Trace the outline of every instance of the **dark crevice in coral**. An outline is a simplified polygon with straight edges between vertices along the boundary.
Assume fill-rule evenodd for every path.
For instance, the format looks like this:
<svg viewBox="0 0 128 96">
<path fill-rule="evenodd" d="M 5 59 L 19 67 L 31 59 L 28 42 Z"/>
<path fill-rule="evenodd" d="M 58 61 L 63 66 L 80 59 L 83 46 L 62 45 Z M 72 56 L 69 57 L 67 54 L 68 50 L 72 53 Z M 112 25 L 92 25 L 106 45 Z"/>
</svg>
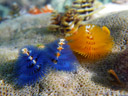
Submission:
<svg viewBox="0 0 128 96">
<path fill-rule="evenodd" d="M 100 62 L 94 63 L 97 65 L 94 67 L 88 69 L 96 74 L 92 76 L 92 81 L 95 82 L 95 83 L 105 87 L 107 87 L 114 90 L 123 90 L 128 91 L 126 87 L 126 86 L 121 85 L 124 83 L 120 84 L 118 84 L 120 83 L 116 81 L 118 80 L 114 80 L 114 78 L 110 75 L 108 71 L 111 69 L 115 71 L 115 67 L 118 57 L 120 54 L 118 53 L 114 53 L 116 54 L 111 54 L 109 57 L 104 60 Z"/>
</svg>

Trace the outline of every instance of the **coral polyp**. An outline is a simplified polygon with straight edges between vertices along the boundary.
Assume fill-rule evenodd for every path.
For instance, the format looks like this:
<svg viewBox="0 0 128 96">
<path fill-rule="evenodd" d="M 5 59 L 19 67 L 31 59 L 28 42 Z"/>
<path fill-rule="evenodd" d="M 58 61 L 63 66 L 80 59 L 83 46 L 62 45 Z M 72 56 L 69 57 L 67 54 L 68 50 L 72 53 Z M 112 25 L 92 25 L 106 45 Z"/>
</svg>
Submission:
<svg viewBox="0 0 128 96">
<path fill-rule="evenodd" d="M 44 52 L 37 48 L 38 47 L 30 46 L 27 46 L 23 47 L 20 51 L 19 57 L 15 66 L 15 74 L 17 78 L 16 83 L 15 81 L 16 85 L 21 86 L 23 86 L 27 84 L 29 85 L 34 83 L 40 79 L 38 78 L 42 78 L 46 72 L 46 68 L 45 59 L 46 59 L 44 55 Z"/>
<path fill-rule="evenodd" d="M 67 35 L 66 40 L 68 40 L 68 44 L 70 45 L 72 50 L 82 55 L 88 60 L 90 61 L 90 60 L 94 61 L 92 60 L 97 60 L 102 58 L 106 56 L 109 52 L 111 52 L 113 45 L 114 42 L 113 41 L 112 37 L 110 36 L 110 32 L 108 28 L 105 26 L 102 27 L 102 28 L 96 25 L 90 24 L 86 24 L 88 25 L 84 25 L 79 28 L 75 33 L 72 31 L 68 32 L 68 37 Z"/>
<path fill-rule="evenodd" d="M 71 71 L 76 70 L 76 64 L 77 60 L 72 51 L 70 48 L 70 46 L 68 45 L 66 40 L 64 39 L 59 39 L 49 44 L 47 44 L 44 50 L 46 55 L 48 59 L 48 63 L 51 67 L 52 68 L 56 70 L 65 71 Z"/>
</svg>

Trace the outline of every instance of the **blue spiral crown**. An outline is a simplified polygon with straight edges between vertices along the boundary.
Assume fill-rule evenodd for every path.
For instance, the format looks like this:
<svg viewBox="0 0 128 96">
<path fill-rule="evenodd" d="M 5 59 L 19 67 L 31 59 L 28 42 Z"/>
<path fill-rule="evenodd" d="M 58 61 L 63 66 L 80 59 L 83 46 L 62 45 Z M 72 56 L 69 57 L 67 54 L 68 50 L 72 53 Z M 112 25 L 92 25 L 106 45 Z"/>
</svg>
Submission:
<svg viewBox="0 0 128 96">
<path fill-rule="evenodd" d="M 16 83 L 20 86 L 26 85 L 27 84 L 29 85 L 39 80 L 39 78 L 42 78 L 46 72 L 46 66 L 45 62 L 46 58 L 44 55 L 44 52 L 37 48 L 38 47 L 31 46 L 27 46 L 23 48 L 20 51 L 19 57 L 16 64 L 15 69 L 16 69 L 15 71 L 17 72 L 15 72 L 17 76 L 17 81 Z"/>
<path fill-rule="evenodd" d="M 67 71 L 71 71 L 76 70 L 76 64 L 77 60 L 72 51 L 69 45 L 67 45 L 67 41 L 64 40 L 66 39 L 59 39 L 55 41 L 46 45 L 44 49 L 40 49 L 36 47 L 32 46 L 26 46 L 21 49 L 19 55 L 17 62 L 15 66 L 15 74 L 17 79 L 16 80 L 16 84 L 19 86 L 23 86 L 27 84 L 29 85 L 34 83 L 44 76 L 47 72 L 48 70 L 46 69 L 52 68 L 56 70 Z"/>
<path fill-rule="evenodd" d="M 67 41 L 64 39 L 59 39 L 49 44 L 47 44 L 45 49 L 44 50 L 46 53 L 48 60 L 48 64 L 53 68 L 57 70 L 67 71 L 71 71 L 76 70 L 76 66 L 75 63 L 77 60 L 72 51 L 73 50 L 71 50 L 69 45 L 67 45 Z"/>
</svg>

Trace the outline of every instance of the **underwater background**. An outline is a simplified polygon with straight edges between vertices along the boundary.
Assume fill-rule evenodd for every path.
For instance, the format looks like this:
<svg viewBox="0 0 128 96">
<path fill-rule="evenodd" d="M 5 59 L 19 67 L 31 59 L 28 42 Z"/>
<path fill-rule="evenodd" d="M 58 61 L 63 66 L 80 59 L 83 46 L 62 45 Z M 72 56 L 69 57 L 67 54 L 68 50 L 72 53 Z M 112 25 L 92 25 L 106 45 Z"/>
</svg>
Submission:
<svg viewBox="0 0 128 96">
<path fill-rule="evenodd" d="M 0 0 L 0 96 L 128 96 L 128 0 Z"/>
</svg>

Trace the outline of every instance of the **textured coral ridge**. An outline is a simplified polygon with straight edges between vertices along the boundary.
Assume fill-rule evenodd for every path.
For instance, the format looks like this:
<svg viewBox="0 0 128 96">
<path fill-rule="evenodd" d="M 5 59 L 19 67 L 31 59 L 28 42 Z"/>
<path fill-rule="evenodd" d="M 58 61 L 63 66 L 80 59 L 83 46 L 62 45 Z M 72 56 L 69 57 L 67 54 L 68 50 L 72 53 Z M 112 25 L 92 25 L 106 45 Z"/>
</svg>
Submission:
<svg viewBox="0 0 128 96">
<path fill-rule="evenodd" d="M 0 80 L 0 96 L 39 96 L 37 95 L 39 91 L 39 87 L 35 86 L 35 88 L 34 88 L 30 86 L 28 86 L 30 87 L 26 86 L 23 88 L 25 89 L 15 90 L 14 89 L 11 85 L 6 83 L 6 82 L 3 81 L 5 80 Z"/>
<path fill-rule="evenodd" d="M 27 47 L 23 47 L 20 51 L 19 57 L 15 66 L 15 73 L 17 74 L 15 74 L 17 77 L 16 83 L 18 86 L 22 86 L 27 84 L 29 85 L 35 82 L 41 78 L 46 72 L 46 66 L 45 61 L 46 59 L 44 55 L 44 52 L 37 48 L 33 46 L 25 46 Z"/>
<path fill-rule="evenodd" d="M 79 53 L 80 54 L 84 56 L 88 60 L 97 60 L 101 58 L 106 56 L 109 52 L 111 52 L 113 45 L 114 42 L 113 41 L 112 37 L 110 36 L 110 32 L 108 28 L 104 26 L 101 29 L 99 26 L 91 24 L 89 24 L 81 26 L 75 34 L 71 31 L 68 33 L 72 35 L 66 37 L 66 38 L 69 42 L 68 44 L 70 45 L 72 50 Z"/>
<path fill-rule="evenodd" d="M 70 74 L 62 72 L 52 72 L 42 81 L 42 85 L 45 86 L 41 93 L 39 94 L 42 96 L 46 96 L 44 95 L 49 96 L 116 96 L 125 95 L 127 96 L 128 94 L 128 93 L 124 91 L 114 90 L 96 83 L 92 80 L 92 78 L 94 75 L 94 73 L 89 71 L 87 68 L 83 68 L 81 67 L 79 68 L 78 69 L 78 73 L 76 74 Z M 104 82 L 105 84 L 109 84 L 108 81 L 101 78 L 102 80 L 97 81 L 100 82 Z M 96 69 L 96 66 L 95 67 Z M 100 71 L 100 68 L 99 69 Z M 98 75 L 99 77 L 99 74 Z M 43 83 L 44 82 L 46 83 Z"/>
<path fill-rule="evenodd" d="M 44 49 L 46 53 L 47 57 L 49 60 L 48 59 L 48 64 L 53 68 L 57 70 L 70 71 L 76 70 L 76 67 L 75 62 L 77 62 L 77 60 L 72 51 L 70 48 L 70 46 L 68 45 L 66 40 L 64 39 L 59 39 L 49 44 L 47 44 L 45 49 Z"/>
</svg>

